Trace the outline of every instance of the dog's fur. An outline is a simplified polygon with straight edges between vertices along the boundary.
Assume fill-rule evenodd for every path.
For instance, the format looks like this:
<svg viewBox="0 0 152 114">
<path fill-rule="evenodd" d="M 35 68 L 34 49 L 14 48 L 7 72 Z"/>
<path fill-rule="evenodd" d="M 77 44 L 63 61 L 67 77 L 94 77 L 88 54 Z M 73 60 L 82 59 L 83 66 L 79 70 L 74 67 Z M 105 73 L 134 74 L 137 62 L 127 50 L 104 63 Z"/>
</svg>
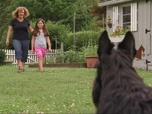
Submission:
<svg viewBox="0 0 152 114">
<path fill-rule="evenodd" d="M 125 37 L 122 42 L 118 45 L 117 49 L 114 49 L 114 44 L 110 42 L 107 32 L 108 31 L 104 31 L 101 35 L 99 40 L 98 55 L 99 59 L 99 63 L 97 69 L 97 75 L 94 81 L 93 89 L 92 93 L 94 105 L 95 105 L 97 110 L 96 113 L 99 114 L 152 114 L 152 89 L 148 85 L 144 84 L 143 79 L 139 76 L 138 75 L 135 70 L 132 66 L 133 60 L 135 56 L 136 52 L 135 45 L 134 37 L 130 31 L 126 33 Z"/>
</svg>

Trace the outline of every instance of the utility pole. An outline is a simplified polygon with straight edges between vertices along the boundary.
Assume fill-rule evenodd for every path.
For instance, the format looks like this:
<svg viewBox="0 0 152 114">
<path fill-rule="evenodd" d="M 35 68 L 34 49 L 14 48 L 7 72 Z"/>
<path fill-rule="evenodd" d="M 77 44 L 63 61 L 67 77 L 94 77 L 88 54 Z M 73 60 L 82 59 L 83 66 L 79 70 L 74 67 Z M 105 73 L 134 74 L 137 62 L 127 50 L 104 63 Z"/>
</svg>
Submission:
<svg viewBox="0 0 152 114">
<path fill-rule="evenodd" d="M 75 22 L 76 18 L 75 20 L 76 14 L 74 10 L 73 24 L 73 43 L 74 51 L 76 51 L 76 41 L 75 28 L 75 24 L 76 20 Z"/>
<path fill-rule="evenodd" d="M 76 16 L 76 12 L 74 11 L 73 24 L 73 46 L 75 54 L 74 58 L 76 61 L 76 41 L 75 28 L 76 19 L 75 18 Z"/>
</svg>

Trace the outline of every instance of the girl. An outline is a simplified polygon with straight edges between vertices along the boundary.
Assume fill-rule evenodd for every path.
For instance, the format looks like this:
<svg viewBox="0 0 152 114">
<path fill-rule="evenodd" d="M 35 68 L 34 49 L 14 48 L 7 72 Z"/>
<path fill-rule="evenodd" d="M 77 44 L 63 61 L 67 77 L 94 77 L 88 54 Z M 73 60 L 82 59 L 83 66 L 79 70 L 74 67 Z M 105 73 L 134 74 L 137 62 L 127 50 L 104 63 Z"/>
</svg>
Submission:
<svg viewBox="0 0 152 114">
<path fill-rule="evenodd" d="M 35 50 L 35 52 L 38 58 L 39 71 L 42 72 L 44 71 L 43 66 L 44 60 L 46 55 L 47 47 L 47 43 L 48 45 L 48 51 L 51 51 L 51 44 L 49 36 L 49 33 L 45 26 L 45 24 L 44 20 L 40 18 L 40 19 L 37 20 L 35 26 L 32 37 L 31 44 L 31 50 L 33 54 Z"/>
</svg>

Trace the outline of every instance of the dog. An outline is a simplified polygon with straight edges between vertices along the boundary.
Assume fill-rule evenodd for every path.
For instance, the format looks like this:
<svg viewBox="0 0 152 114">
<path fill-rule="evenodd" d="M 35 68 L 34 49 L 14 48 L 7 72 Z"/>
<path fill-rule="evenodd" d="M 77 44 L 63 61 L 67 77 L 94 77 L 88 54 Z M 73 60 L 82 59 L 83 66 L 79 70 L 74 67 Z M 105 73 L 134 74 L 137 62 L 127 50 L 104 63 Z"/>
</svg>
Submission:
<svg viewBox="0 0 152 114">
<path fill-rule="evenodd" d="M 96 108 L 96 114 L 152 114 L 152 88 L 145 84 L 144 83 L 143 79 L 138 75 L 136 71 L 133 67 L 132 64 L 136 54 L 135 41 L 133 34 L 129 31 L 126 33 L 124 39 L 118 45 L 116 50 L 114 47 L 114 45 L 109 39 L 107 31 L 105 30 L 101 35 L 99 39 L 99 43 L 97 52 L 98 54 L 99 62 L 97 68 L 97 74 L 94 80 L 93 86 L 92 95 L 93 102 Z"/>
</svg>

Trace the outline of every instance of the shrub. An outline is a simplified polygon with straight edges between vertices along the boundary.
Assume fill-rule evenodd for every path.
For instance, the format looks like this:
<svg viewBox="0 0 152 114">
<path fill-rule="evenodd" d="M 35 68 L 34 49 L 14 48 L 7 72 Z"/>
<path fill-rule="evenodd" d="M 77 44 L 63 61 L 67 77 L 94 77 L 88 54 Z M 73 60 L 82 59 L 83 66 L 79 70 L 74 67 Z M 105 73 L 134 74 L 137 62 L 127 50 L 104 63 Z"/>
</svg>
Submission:
<svg viewBox="0 0 152 114">
<path fill-rule="evenodd" d="M 48 57 L 46 60 L 47 65 L 48 64 L 55 63 L 67 63 L 80 62 L 84 62 L 85 61 L 85 57 L 84 52 L 78 51 L 79 52 L 75 52 L 75 51 L 71 49 L 65 52 L 63 53 L 65 54 L 63 54 L 59 52 L 56 56 L 52 57 Z"/>
<path fill-rule="evenodd" d="M 81 31 L 76 33 L 76 40 L 75 38 L 76 42 L 76 50 L 78 50 L 84 46 L 84 45 L 88 45 L 88 41 L 89 42 L 93 45 L 97 45 L 98 43 L 99 37 L 101 33 L 101 31 L 102 33 L 104 29 L 102 29 L 98 31 L 89 30 L 87 31 Z M 65 38 L 64 42 L 63 40 L 64 45 L 64 49 L 67 50 L 72 47 L 70 46 L 74 44 L 73 41 L 74 43 L 73 33 L 69 33 L 67 37 L 68 38 Z"/>
<path fill-rule="evenodd" d="M 4 65 L 5 63 L 5 61 L 6 55 L 4 51 L 0 50 L 0 65 Z"/>
<path fill-rule="evenodd" d="M 57 49 L 59 48 L 57 47 L 60 47 L 61 42 L 63 42 L 67 36 L 68 32 L 69 34 L 70 29 L 68 25 L 63 25 L 59 23 L 52 23 L 51 21 L 47 21 L 46 26 L 50 34 L 51 41 L 52 45 L 52 48 Z"/>
<path fill-rule="evenodd" d="M 65 63 L 69 63 L 76 62 L 75 57 L 76 59 L 76 55 L 75 51 L 74 51 L 71 49 L 65 52 L 65 58 L 64 59 Z"/>
<path fill-rule="evenodd" d="M 97 56 L 97 52 L 98 46 L 96 45 L 88 45 L 81 48 L 81 49 L 85 56 Z"/>
</svg>

